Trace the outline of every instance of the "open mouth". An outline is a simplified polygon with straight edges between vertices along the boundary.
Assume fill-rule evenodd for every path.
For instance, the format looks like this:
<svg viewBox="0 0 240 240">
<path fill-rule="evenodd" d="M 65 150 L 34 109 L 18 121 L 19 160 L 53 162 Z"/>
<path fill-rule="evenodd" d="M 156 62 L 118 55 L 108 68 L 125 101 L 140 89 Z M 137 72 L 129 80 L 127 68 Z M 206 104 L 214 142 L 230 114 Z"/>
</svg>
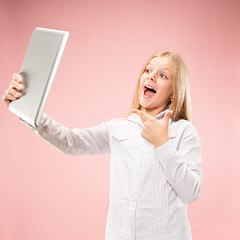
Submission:
<svg viewBox="0 0 240 240">
<path fill-rule="evenodd" d="M 149 86 L 145 86 L 144 89 L 144 96 L 151 97 L 156 93 L 156 90 Z"/>
</svg>

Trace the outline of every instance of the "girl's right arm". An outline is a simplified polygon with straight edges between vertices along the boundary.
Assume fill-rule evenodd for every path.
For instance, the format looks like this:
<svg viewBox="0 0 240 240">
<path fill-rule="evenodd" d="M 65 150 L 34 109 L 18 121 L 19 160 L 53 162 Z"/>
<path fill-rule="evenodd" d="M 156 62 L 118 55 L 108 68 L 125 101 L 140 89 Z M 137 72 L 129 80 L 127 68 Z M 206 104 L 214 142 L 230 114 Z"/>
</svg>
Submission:
<svg viewBox="0 0 240 240">
<path fill-rule="evenodd" d="M 60 151 L 65 153 L 77 155 L 90 154 L 94 154 L 109 155 L 109 122 L 104 122 L 97 126 L 91 128 L 77 129 L 78 128 L 71 129 L 66 127 L 55 121 L 45 113 L 43 113 L 39 124 L 37 128 L 33 128 L 28 124 L 22 120 L 21 121 L 23 122 L 41 137 Z M 24 88 L 22 75 L 15 73 L 9 87 L 6 91 L 3 97 L 3 102 L 9 107 L 10 102 L 22 96 L 21 92 Z"/>
<path fill-rule="evenodd" d="M 54 120 L 45 113 L 43 113 L 40 123 L 36 129 L 32 128 L 31 126 L 26 123 L 30 128 L 42 138 L 57 149 L 62 152 L 75 155 L 94 154 L 109 155 L 109 122 L 104 122 L 97 126 L 89 128 L 85 128 L 81 129 L 75 128 L 71 129 L 66 127 L 59 123 Z"/>
</svg>

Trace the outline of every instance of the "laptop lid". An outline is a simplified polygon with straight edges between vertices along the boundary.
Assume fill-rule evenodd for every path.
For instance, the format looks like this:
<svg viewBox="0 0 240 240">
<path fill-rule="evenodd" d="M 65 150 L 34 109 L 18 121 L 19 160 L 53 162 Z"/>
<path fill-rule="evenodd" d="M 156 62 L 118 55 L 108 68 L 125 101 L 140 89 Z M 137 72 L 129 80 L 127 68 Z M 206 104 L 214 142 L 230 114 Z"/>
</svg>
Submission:
<svg viewBox="0 0 240 240">
<path fill-rule="evenodd" d="M 70 32 L 56 30 L 52 29 L 41 28 L 37 27 L 33 32 L 32 37 L 27 50 L 22 67 L 20 72 L 23 76 L 23 83 L 25 87 L 22 97 L 18 99 L 11 102 L 9 106 L 9 110 L 31 125 L 36 128 L 40 121 L 54 78 Z"/>
</svg>

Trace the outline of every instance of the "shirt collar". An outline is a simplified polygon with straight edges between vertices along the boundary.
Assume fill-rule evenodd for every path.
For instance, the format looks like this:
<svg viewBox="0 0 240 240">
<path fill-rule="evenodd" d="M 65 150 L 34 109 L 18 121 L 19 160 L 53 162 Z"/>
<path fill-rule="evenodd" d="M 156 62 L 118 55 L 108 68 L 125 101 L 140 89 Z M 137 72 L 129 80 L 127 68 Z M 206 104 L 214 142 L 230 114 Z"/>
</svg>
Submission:
<svg viewBox="0 0 240 240">
<path fill-rule="evenodd" d="M 127 119 L 131 121 L 133 121 L 140 124 L 142 127 L 143 125 L 143 123 L 140 116 L 138 114 L 134 113 L 130 114 L 132 115 L 129 115 Z M 170 109 L 168 109 L 164 110 L 163 112 L 161 112 L 154 117 L 158 120 L 160 120 L 164 117 L 165 113 Z M 172 123 L 172 119 L 170 116 L 169 123 L 170 124 Z"/>
</svg>

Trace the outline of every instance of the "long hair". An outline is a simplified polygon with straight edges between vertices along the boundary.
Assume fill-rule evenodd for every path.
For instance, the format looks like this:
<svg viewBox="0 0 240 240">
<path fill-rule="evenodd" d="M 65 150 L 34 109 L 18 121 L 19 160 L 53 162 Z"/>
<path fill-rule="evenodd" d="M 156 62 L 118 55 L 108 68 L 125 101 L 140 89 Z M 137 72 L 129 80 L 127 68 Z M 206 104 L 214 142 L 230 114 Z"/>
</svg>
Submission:
<svg viewBox="0 0 240 240">
<path fill-rule="evenodd" d="M 140 81 L 141 77 L 144 72 L 146 67 L 149 63 L 154 57 L 168 57 L 173 71 L 172 76 L 173 90 L 173 94 L 172 101 L 170 100 L 164 109 L 171 109 L 173 112 L 171 116 L 174 122 L 180 119 L 184 119 L 190 121 L 191 121 L 191 101 L 190 88 L 189 77 L 186 65 L 182 59 L 179 55 L 173 52 L 165 51 L 157 51 L 149 58 L 143 67 L 140 74 L 137 84 L 134 96 L 131 107 L 127 116 L 128 117 L 131 113 L 131 109 L 135 108 L 141 110 L 142 107 L 140 103 Z"/>
</svg>

